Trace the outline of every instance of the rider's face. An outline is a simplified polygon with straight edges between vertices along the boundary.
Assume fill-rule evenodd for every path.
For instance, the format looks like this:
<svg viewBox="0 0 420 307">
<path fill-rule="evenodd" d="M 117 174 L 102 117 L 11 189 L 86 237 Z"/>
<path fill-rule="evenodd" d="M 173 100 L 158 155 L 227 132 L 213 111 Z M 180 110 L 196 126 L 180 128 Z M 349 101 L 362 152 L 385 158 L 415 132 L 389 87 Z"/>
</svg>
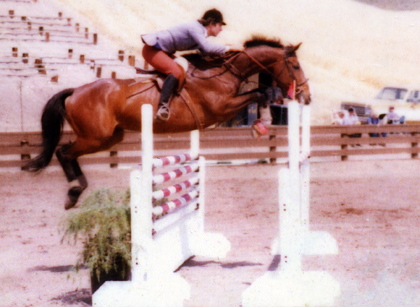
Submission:
<svg viewBox="0 0 420 307">
<path fill-rule="evenodd" d="M 217 36 L 222 30 L 222 24 L 220 23 L 211 23 L 207 26 L 207 30 L 208 36 Z"/>
</svg>

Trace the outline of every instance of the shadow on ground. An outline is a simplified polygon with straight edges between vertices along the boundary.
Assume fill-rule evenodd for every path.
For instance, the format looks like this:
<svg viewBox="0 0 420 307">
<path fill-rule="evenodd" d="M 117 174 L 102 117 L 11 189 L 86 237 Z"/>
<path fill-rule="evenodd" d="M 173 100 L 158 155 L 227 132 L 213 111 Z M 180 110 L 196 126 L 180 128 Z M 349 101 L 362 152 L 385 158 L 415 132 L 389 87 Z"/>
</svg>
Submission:
<svg viewBox="0 0 420 307">
<path fill-rule="evenodd" d="M 198 261 L 191 259 L 190 259 L 185 262 L 184 263 L 181 268 L 184 267 L 204 267 L 213 264 L 219 265 L 223 268 L 231 269 L 239 267 L 261 266 L 264 264 L 244 261 L 227 263 L 222 263 L 215 261 Z"/>
<path fill-rule="evenodd" d="M 367 4 L 372 5 L 381 9 L 387 10 L 400 11 L 405 11 L 420 10 L 420 1 L 416 0 L 354 0 L 356 1 Z"/>
<path fill-rule="evenodd" d="M 52 301 L 59 301 L 64 304 L 68 305 L 72 305 L 82 303 L 86 304 L 86 306 L 91 306 L 92 304 L 91 292 L 90 289 L 82 289 L 74 291 L 68 292 L 64 294 L 52 299 Z"/>
</svg>

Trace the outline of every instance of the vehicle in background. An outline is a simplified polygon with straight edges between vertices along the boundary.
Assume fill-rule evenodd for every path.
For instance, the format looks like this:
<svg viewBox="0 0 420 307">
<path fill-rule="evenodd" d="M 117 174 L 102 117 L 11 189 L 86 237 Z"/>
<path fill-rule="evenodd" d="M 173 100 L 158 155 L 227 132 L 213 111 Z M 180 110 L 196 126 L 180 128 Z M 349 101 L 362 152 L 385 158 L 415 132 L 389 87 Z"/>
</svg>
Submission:
<svg viewBox="0 0 420 307">
<path fill-rule="evenodd" d="M 404 117 L 406 123 L 420 123 L 420 86 L 387 86 L 382 89 L 374 99 L 364 102 L 358 102 L 346 101 L 341 103 L 341 110 L 347 110 L 351 107 L 355 110 L 361 122 L 366 124 L 368 117 L 375 112 L 379 118 L 384 118 L 387 113 L 390 106 L 395 106 L 395 111 L 400 117 Z"/>
</svg>

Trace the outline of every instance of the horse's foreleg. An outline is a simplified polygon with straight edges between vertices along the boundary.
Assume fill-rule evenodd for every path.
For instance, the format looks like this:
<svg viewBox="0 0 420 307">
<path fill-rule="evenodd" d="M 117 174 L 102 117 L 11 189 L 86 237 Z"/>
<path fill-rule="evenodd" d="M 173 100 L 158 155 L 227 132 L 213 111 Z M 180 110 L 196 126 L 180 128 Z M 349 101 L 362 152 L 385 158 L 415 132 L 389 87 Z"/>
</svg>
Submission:
<svg viewBox="0 0 420 307">
<path fill-rule="evenodd" d="M 258 105 L 262 105 L 267 103 L 267 99 L 264 93 L 261 92 L 257 90 L 254 90 L 249 92 L 227 99 L 225 105 L 227 109 L 227 113 L 233 114 L 232 116 L 237 113 L 245 107 L 252 103 L 258 103 Z"/>
</svg>

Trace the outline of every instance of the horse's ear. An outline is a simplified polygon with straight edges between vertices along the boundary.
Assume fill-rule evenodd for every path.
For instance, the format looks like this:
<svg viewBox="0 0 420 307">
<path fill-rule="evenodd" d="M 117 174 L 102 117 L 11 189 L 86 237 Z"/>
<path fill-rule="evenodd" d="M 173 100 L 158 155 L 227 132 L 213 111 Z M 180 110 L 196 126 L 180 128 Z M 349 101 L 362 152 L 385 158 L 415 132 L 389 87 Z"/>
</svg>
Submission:
<svg viewBox="0 0 420 307">
<path fill-rule="evenodd" d="M 302 43 L 303 42 L 300 43 L 295 46 L 294 45 L 293 51 L 297 51 L 301 45 Z"/>
</svg>

